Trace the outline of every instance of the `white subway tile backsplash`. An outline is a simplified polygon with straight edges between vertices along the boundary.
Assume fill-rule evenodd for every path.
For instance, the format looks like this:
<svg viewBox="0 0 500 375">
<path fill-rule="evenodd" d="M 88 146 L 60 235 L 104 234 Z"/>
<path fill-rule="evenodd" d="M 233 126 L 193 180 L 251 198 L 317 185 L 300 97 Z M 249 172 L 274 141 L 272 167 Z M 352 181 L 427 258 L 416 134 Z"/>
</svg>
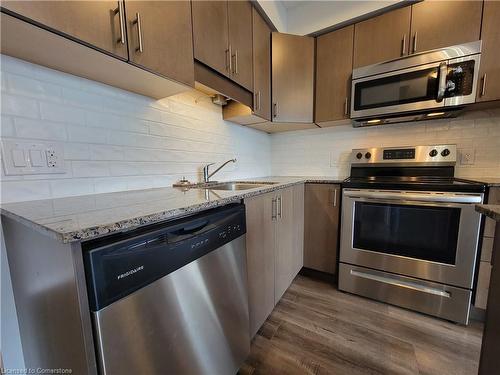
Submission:
<svg viewBox="0 0 500 375">
<path fill-rule="evenodd" d="M 98 177 L 107 176 L 110 174 L 109 169 L 109 164 L 105 161 L 72 161 L 72 169 L 74 177 Z"/>
<path fill-rule="evenodd" d="M 7 74 L 7 84 L 8 90 L 14 94 L 23 96 L 56 101 L 61 101 L 61 88 L 57 85 L 29 78 L 15 74 Z"/>
<path fill-rule="evenodd" d="M 70 142 L 79 142 L 93 144 L 91 143 L 103 144 L 107 142 L 108 136 L 108 130 L 100 128 L 90 127 L 77 126 L 67 125 L 68 138 Z"/>
<path fill-rule="evenodd" d="M 26 98 L 21 96 L 16 96 L 8 94 L 2 92 L 1 97 L 1 110 L 3 115 L 11 115 L 23 117 L 34 118 L 39 118 L 39 112 L 38 103 L 34 100 L 30 98 Z"/>
<path fill-rule="evenodd" d="M 14 137 L 15 135 L 14 125 L 14 121 L 12 117 L 2 115 L 0 119 L 0 136 L 3 137 Z"/>
<path fill-rule="evenodd" d="M 195 91 L 160 100 L 155 100 L 78 77 L 59 72 L 2 55 L 1 59 L 2 95 L 1 136 L 16 139 L 47 139 L 63 143 L 66 173 L 62 175 L 2 176 L 2 201 L 6 202 L 154 187 L 169 186 L 184 175 L 193 181 L 201 180 L 201 167 L 208 162 L 221 162 L 237 156 L 240 164 L 234 167 L 229 165 L 219 178 L 240 178 L 270 175 L 271 139 L 267 134 L 236 125 L 229 125 L 222 120 L 220 107 L 213 105 L 209 97 Z"/>
<path fill-rule="evenodd" d="M 41 118 L 47 120 L 69 123 L 84 125 L 85 123 L 85 113 L 82 109 L 72 106 L 65 104 L 54 103 L 46 102 L 40 102 L 40 108 Z"/>
<path fill-rule="evenodd" d="M 51 192 L 53 196 L 66 196 L 83 195 L 90 194 L 94 193 L 94 181 L 89 178 L 72 178 L 74 179 L 60 180 L 50 181 Z"/>
<path fill-rule="evenodd" d="M 456 175 L 460 177 L 476 178 L 487 177 L 500 177 L 500 159 L 497 154 L 500 147 L 500 113 L 483 111 L 478 113 L 467 113 L 465 117 L 449 120 L 438 120 L 415 123 L 396 124 L 369 128 L 353 128 L 349 125 L 327 128 L 277 134 L 271 135 L 272 143 L 272 173 L 286 175 L 320 175 L 347 176 L 349 172 L 349 158 L 352 148 L 403 146 L 421 144 L 454 143 L 460 149 L 470 149 L 475 150 L 475 160 L 473 165 L 463 165 L 457 162 Z M 326 159 L 330 163 L 323 163 Z"/>
<path fill-rule="evenodd" d="M 60 123 L 22 118 L 15 118 L 15 126 L 16 136 L 19 138 L 25 138 L 50 140 L 63 141 L 67 140 L 66 128 L 65 124 Z"/>
</svg>

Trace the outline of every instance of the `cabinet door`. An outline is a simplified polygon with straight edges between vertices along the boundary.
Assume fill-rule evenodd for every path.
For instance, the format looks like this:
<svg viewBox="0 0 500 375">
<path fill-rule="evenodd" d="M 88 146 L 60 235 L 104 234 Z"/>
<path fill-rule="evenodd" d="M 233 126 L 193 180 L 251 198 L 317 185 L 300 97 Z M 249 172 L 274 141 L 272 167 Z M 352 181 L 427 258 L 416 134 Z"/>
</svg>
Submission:
<svg viewBox="0 0 500 375">
<path fill-rule="evenodd" d="M 250 2 L 246 1 L 228 1 L 228 8 L 229 38 L 229 45 L 231 46 L 232 70 L 231 79 L 251 91 L 253 90 L 253 57 L 252 34 L 252 6 Z"/>
<path fill-rule="evenodd" d="M 331 184 L 307 184 L 305 190 L 304 249 L 304 266 L 316 270 L 332 274 L 336 273 L 337 250 L 339 231 L 339 226 L 340 186 Z"/>
<path fill-rule="evenodd" d="M 354 26 L 352 25 L 344 28 L 318 37 L 316 41 L 316 89 L 315 122 L 318 123 L 343 119 L 349 117 L 348 107 L 352 69 L 352 54 L 353 48 Z"/>
<path fill-rule="evenodd" d="M 293 280 L 292 274 L 294 269 L 294 233 L 293 198 L 293 192 L 292 188 L 287 188 L 277 192 L 277 212 L 276 235 L 275 270 L 275 303 L 278 303 L 282 296 Z"/>
<path fill-rule="evenodd" d="M 228 32 L 228 6 L 227 1 L 192 1 L 193 42 L 194 44 L 194 58 L 222 74 L 228 76 L 230 75 L 229 64 L 230 59 L 228 45 L 229 45 Z"/>
<path fill-rule="evenodd" d="M 412 41 L 411 52 L 415 53 L 479 40 L 481 23 L 482 9 L 483 1 L 424 1 L 419 3 L 412 5 L 412 16 L 411 27 Z"/>
<path fill-rule="evenodd" d="M 130 60 L 134 63 L 163 76 L 194 86 L 194 71 L 191 18 L 191 7 L 189 2 L 181 1 L 132 1 L 126 0 L 125 5 L 127 17 L 127 23 Z"/>
<path fill-rule="evenodd" d="M 117 1 L 2 1 L 2 7 L 58 32 L 124 59 L 128 59 L 123 2 Z"/>
<path fill-rule="evenodd" d="M 270 193 L 245 199 L 247 232 L 246 237 L 248 285 L 249 310 L 250 324 L 250 337 L 253 337 L 272 311 L 275 304 L 274 294 L 275 262 L 275 223 L 273 217 L 273 210 L 275 210 L 274 199 L 274 193 Z"/>
<path fill-rule="evenodd" d="M 254 7 L 253 9 L 253 54 L 254 76 L 254 97 L 253 110 L 255 114 L 271 122 L 271 77 L 270 73 L 271 67 L 271 30 L 267 24 Z"/>
<path fill-rule="evenodd" d="M 408 53 L 411 13 L 411 7 L 404 7 L 355 24 L 354 41 L 354 51 L 353 64 L 354 68 L 365 66 L 400 57 Z"/>
<path fill-rule="evenodd" d="M 309 123 L 313 122 L 314 67 L 314 39 L 310 37 L 292 35 L 272 32 L 272 83 L 273 121 L 277 122 L 294 123 Z"/>
<path fill-rule="evenodd" d="M 483 42 L 480 69 L 481 85 L 478 90 L 478 101 L 487 101 L 500 99 L 500 71 L 499 67 L 500 53 L 500 2 L 496 1 L 485 1 L 483 14 L 482 25 L 481 38 Z"/>
<path fill-rule="evenodd" d="M 294 237 L 293 242 L 293 258 L 292 281 L 304 265 L 304 197 L 305 185 L 301 184 L 293 187 L 293 216 L 294 228 L 293 233 Z"/>
</svg>

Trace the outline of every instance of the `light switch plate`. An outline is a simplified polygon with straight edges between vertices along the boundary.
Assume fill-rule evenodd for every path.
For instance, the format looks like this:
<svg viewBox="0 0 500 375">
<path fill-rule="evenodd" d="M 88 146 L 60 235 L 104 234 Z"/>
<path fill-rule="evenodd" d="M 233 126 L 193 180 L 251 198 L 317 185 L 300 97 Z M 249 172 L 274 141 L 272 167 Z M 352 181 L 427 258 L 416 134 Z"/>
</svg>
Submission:
<svg viewBox="0 0 500 375">
<path fill-rule="evenodd" d="M 26 141 L 2 140 L 2 159 L 4 167 L 5 175 L 22 175 L 45 174 L 55 174 L 66 173 L 63 156 L 64 152 L 63 145 L 51 142 L 37 141 Z"/>
</svg>

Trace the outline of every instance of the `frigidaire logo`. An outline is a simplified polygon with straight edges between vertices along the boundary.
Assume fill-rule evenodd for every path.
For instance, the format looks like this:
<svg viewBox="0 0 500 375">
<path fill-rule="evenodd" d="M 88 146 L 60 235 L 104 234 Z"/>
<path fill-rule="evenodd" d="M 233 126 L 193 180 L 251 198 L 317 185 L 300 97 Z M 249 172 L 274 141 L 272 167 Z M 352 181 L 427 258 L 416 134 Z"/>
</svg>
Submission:
<svg viewBox="0 0 500 375">
<path fill-rule="evenodd" d="M 140 271 L 144 269 L 144 266 L 142 265 L 140 266 L 135 268 L 128 271 L 117 276 L 118 281 L 119 280 L 123 278 L 127 277 Z"/>
</svg>

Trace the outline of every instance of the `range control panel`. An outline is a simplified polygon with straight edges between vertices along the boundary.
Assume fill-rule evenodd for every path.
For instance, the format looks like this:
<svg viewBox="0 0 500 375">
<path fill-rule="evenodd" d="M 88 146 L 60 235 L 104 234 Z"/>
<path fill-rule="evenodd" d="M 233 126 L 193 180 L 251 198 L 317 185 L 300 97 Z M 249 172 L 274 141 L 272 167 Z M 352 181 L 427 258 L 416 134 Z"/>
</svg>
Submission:
<svg viewBox="0 0 500 375">
<path fill-rule="evenodd" d="M 457 154 L 456 145 L 450 144 L 444 145 L 431 145 L 419 146 L 397 147 L 374 148 L 358 149 L 353 149 L 351 155 L 351 164 L 373 165 L 382 164 L 392 164 L 403 163 L 408 164 L 417 163 L 454 165 L 456 162 Z"/>
</svg>

